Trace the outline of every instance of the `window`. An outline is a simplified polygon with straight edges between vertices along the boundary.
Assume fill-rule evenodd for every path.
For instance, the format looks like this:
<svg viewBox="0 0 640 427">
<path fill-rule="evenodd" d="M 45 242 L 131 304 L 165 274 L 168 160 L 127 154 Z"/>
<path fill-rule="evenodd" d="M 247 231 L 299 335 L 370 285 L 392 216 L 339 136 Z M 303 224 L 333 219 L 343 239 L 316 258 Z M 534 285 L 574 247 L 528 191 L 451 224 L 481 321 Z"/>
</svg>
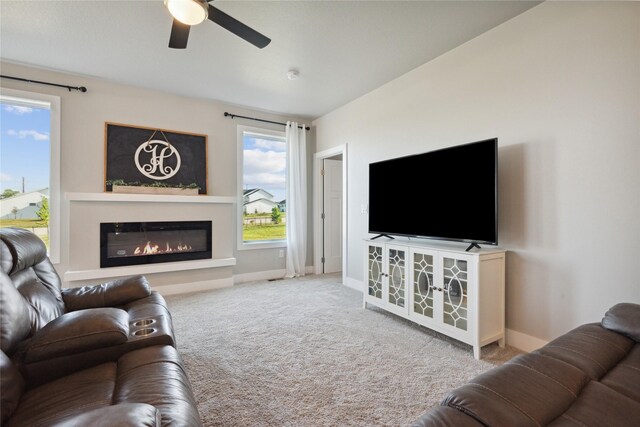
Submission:
<svg viewBox="0 0 640 427">
<path fill-rule="evenodd" d="M 0 227 L 16 227 L 25 228 L 33 232 L 43 240 L 47 246 L 50 258 L 53 263 L 59 263 L 60 218 L 59 213 L 59 143 L 60 101 L 58 97 L 3 88 L 0 97 Z"/>
<path fill-rule="evenodd" d="M 238 227 L 238 249 L 259 249 L 286 246 L 286 145 L 284 132 L 275 131 L 238 125 L 238 214 L 240 227 Z"/>
</svg>

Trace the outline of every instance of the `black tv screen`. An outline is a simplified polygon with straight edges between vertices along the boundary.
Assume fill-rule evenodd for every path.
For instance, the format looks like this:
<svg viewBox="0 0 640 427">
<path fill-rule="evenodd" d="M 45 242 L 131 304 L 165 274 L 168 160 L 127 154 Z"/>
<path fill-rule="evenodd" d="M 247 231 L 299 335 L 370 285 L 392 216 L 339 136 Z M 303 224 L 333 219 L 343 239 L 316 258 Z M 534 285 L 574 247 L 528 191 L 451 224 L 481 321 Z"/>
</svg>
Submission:
<svg viewBox="0 0 640 427">
<path fill-rule="evenodd" d="M 497 244 L 497 138 L 422 153 L 369 164 L 369 233 L 417 237 L 489 244 Z"/>
</svg>

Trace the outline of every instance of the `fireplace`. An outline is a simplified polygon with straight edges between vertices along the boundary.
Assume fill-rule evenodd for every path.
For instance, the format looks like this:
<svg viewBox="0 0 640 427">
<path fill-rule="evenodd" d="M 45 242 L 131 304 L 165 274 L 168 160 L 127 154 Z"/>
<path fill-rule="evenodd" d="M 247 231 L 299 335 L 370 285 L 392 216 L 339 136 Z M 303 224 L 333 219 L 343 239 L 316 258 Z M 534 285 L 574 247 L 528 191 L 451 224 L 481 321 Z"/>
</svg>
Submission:
<svg viewBox="0 0 640 427">
<path fill-rule="evenodd" d="M 154 222 L 100 223 L 100 268 L 109 267 L 193 260 L 212 258 L 212 221 L 173 221 L 169 222 Z"/>
</svg>

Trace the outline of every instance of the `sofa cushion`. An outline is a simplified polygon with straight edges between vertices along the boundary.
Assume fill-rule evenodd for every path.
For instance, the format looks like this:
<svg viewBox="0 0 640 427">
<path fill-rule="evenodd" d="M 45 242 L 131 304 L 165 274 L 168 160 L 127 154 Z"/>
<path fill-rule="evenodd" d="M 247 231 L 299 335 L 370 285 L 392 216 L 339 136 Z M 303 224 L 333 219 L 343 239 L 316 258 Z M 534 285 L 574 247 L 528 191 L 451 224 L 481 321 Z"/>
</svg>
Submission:
<svg viewBox="0 0 640 427">
<path fill-rule="evenodd" d="M 113 306 L 121 306 L 136 300 L 150 296 L 150 289 L 147 280 L 144 276 L 132 276 L 123 279 L 119 279 L 109 282 L 93 286 L 87 286 L 76 288 L 67 288 L 62 291 L 62 294 L 67 311 L 72 311 L 89 308 Z"/>
<path fill-rule="evenodd" d="M 5 427 L 47 425 L 81 419 L 83 414 L 113 405 L 130 404 L 145 404 L 153 406 L 160 412 L 162 426 L 202 426 L 188 378 L 183 370 L 179 356 L 175 348 L 168 346 L 154 346 L 126 353 L 115 362 L 110 362 L 86 369 L 44 384 L 28 391 L 22 396 L 18 408 Z M 151 419 L 149 412 L 141 408 L 145 423 Z M 63 425 L 96 425 L 94 424 L 72 423 Z M 111 413 L 106 408 L 104 414 Z M 137 413 L 140 408 L 131 410 Z"/>
<path fill-rule="evenodd" d="M 478 376 L 467 384 L 451 392 L 445 399 L 442 404 L 456 409 L 472 417 L 484 425 L 497 426 L 535 426 L 544 425 L 557 417 L 569 408 L 588 380 L 587 376 L 580 370 L 562 361 L 541 355 L 532 353 L 519 356 L 507 363 Z"/>
<path fill-rule="evenodd" d="M 9 248 L 4 241 L 0 240 L 0 270 L 6 274 L 9 274 L 13 268 L 14 264 L 13 263 L 13 256 Z"/>
<path fill-rule="evenodd" d="M 46 425 L 51 423 L 55 420 L 62 419 L 66 417 L 79 415 L 91 410 L 106 406 L 111 404 L 117 369 L 117 363 L 113 362 L 100 365 L 89 369 L 83 370 L 27 391 L 22 397 L 16 411 L 7 423 L 7 427 L 18 426 L 27 426 Z"/>
<path fill-rule="evenodd" d="M 548 425 L 554 427 L 568 426 L 579 427 L 589 426 L 594 427 L 637 427 L 640 419 L 640 404 L 597 381 L 591 381 L 583 391 L 576 402 L 563 414 Z"/>
<path fill-rule="evenodd" d="M 30 318 L 31 328 L 30 335 L 32 335 L 52 320 L 65 313 L 61 292 L 53 287 L 47 287 L 40 281 L 33 267 L 13 273 L 10 277 L 14 286 L 20 293 L 29 305 Z"/>
<path fill-rule="evenodd" d="M 543 354 L 566 362 L 582 370 L 593 380 L 598 380 L 626 356 L 633 346 L 634 342 L 628 338 L 615 332 L 605 329 L 596 323 L 582 325 L 561 336 L 533 353 Z"/>
<path fill-rule="evenodd" d="M 605 314 L 605 315 L 601 322 L 603 327 L 624 335 L 640 343 L 640 304 L 626 303 L 619 303 L 610 308 Z"/>
<path fill-rule="evenodd" d="M 34 234 L 24 229 L 10 228 L 0 228 L 0 238 L 3 243 L 2 256 L 9 252 L 11 260 L 11 269 L 7 272 L 14 286 L 30 305 L 30 312 L 31 329 L 30 334 L 34 333 L 52 320 L 65 312 L 61 292 L 61 281 L 56 271 L 47 256 L 46 248 L 42 240 Z M 3 261 L 3 270 L 9 264 Z"/>
<path fill-rule="evenodd" d="M 46 248 L 43 241 L 33 233 L 27 230 L 18 228 L 3 228 L 0 232 L 0 238 L 7 246 L 12 256 L 13 261 L 12 268 L 8 273 L 11 275 L 18 271 L 24 270 L 41 262 L 47 258 Z"/>
<path fill-rule="evenodd" d="M 636 344 L 625 359 L 624 359 L 606 375 L 601 380 L 602 383 L 622 394 L 640 403 L 640 344 Z"/>
<path fill-rule="evenodd" d="M 190 426 L 199 426 L 201 423 L 191 388 L 186 374 L 183 369 L 181 359 L 175 348 L 168 346 L 157 346 L 143 349 L 123 355 L 118 362 L 117 386 L 113 398 L 114 404 L 136 402 L 150 403 L 161 411 L 163 425 Z M 161 365 L 164 369 L 157 369 Z"/>
<path fill-rule="evenodd" d="M 48 427 L 77 427 L 81 426 L 102 427 L 110 427 L 114 426 L 123 427 L 157 427 L 161 426 L 161 419 L 160 412 L 154 407 L 147 404 L 140 403 L 138 404 L 122 404 L 103 407 L 61 419 L 54 422 Z"/>
<path fill-rule="evenodd" d="M 78 311 L 62 315 L 49 323 L 36 334 L 29 343 L 26 350 L 24 360 L 27 363 L 85 352 L 91 350 L 121 344 L 127 341 L 129 333 L 128 315 L 125 311 L 115 308 L 98 308 Z"/>
<path fill-rule="evenodd" d="M 9 277 L 4 272 L 0 271 L 0 348 L 5 352 L 11 354 L 17 345 L 28 336 L 31 330 L 30 313 L 28 305 L 20 293 L 14 286 Z"/>
<path fill-rule="evenodd" d="M 11 416 L 17 406 L 24 389 L 24 381 L 17 369 L 5 353 L 0 351 L 0 398 L 1 402 L 0 409 L 0 424 L 4 424 L 5 420 Z"/>
</svg>

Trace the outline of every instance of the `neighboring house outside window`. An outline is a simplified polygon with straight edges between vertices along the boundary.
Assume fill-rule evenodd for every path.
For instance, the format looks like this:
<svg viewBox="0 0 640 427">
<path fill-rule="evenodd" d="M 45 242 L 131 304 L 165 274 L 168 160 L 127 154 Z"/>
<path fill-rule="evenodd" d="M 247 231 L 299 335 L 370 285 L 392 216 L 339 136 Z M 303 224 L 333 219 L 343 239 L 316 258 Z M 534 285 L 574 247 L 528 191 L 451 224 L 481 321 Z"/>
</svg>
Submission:
<svg viewBox="0 0 640 427">
<path fill-rule="evenodd" d="M 5 179 L 0 192 L 0 226 L 8 226 L 15 225 L 18 219 L 33 222 L 33 227 L 42 227 L 46 228 L 46 226 L 37 214 L 39 210 L 43 205 L 43 199 L 49 199 L 49 193 L 48 188 L 23 193 L 19 191 L 16 195 L 6 196 L 12 193 L 8 187 L 11 186 L 11 179 Z M 12 176 L 5 173 L 4 178 Z M 14 220 L 12 224 L 8 224 L 9 220 Z M 29 223 L 22 221 L 26 224 Z"/>
<path fill-rule="evenodd" d="M 273 208 L 279 205 L 272 200 L 274 196 L 270 193 L 262 189 L 252 189 L 243 191 L 245 196 L 244 209 L 243 208 L 245 214 L 271 214 Z"/>
<path fill-rule="evenodd" d="M 241 227 L 238 227 L 238 249 L 254 249 L 274 247 L 284 247 L 286 243 L 286 221 L 285 206 L 286 184 L 286 145 L 284 132 L 275 131 L 245 126 L 238 126 L 238 195 L 239 205 L 238 214 Z"/>
<path fill-rule="evenodd" d="M 36 234 L 45 242 L 52 262 L 59 263 L 60 210 L 59 183 L 60 160 L 59 143 L 60 103 L 59 97 L 2 88 L 0 95 L 0 227 L 16 227 L 28 229 Z"/>
</svg>

